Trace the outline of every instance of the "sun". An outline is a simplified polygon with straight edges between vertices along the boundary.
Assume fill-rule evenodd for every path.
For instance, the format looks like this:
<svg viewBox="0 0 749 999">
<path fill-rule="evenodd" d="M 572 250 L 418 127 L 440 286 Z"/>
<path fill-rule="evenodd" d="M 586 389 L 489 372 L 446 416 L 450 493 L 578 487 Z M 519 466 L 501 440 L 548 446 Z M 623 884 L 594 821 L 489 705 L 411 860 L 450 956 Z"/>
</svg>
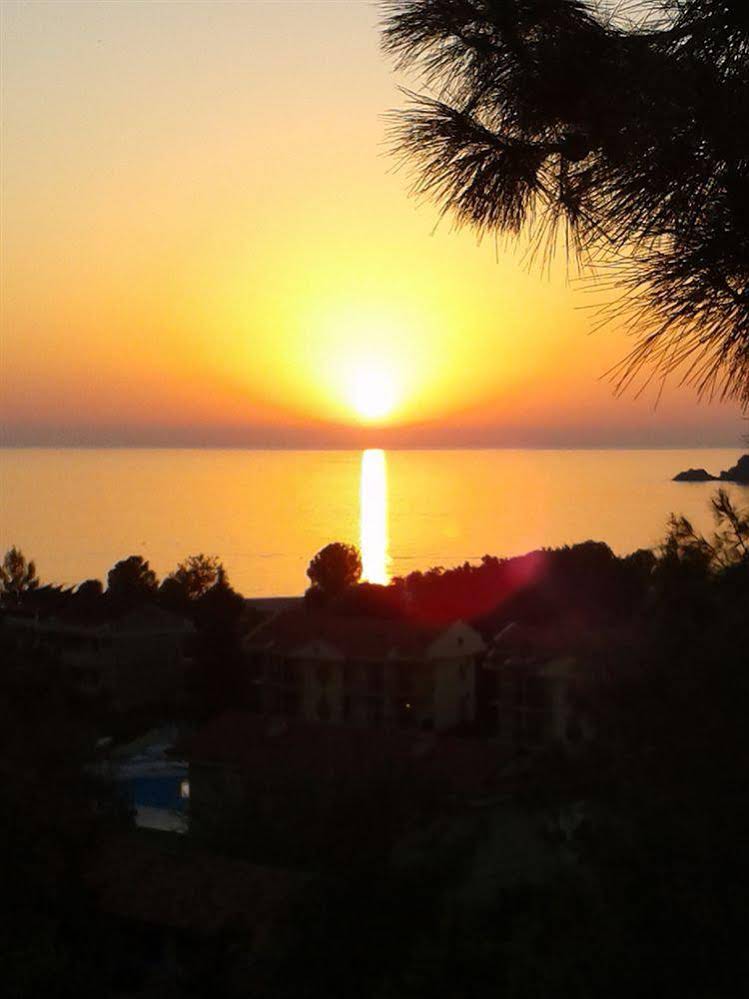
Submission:
<svg viewBox="0 0 749 999">
<path fill-rule="evenodd" d="M 392 375 L 386 368 L 370 363 L 362 363 L 351 372 L 348 390 L 350 404 L 362 420 L 370 421 L 381 420 L 391 414 L 397 402 L 397 394 L 395 381 Z"/>
</svg>

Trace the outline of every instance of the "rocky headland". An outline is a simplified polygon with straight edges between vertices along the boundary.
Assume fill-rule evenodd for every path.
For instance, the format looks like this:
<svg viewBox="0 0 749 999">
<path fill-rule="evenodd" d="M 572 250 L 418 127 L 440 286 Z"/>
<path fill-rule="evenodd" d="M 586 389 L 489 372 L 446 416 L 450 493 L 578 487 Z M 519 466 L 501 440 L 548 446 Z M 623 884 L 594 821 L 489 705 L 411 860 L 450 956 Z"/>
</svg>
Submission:
<svg viewBox="0 0 749 999">
<path fill-rule="evenodd" d="M 675 475 L 673 481 L 694 482 L 716 481 L 725 482 L 730 482 L 749 486 L 749 454 L 742 455 L 735 465 L 715 476 L 703 468 L 691 468 Z"/>
</svg>

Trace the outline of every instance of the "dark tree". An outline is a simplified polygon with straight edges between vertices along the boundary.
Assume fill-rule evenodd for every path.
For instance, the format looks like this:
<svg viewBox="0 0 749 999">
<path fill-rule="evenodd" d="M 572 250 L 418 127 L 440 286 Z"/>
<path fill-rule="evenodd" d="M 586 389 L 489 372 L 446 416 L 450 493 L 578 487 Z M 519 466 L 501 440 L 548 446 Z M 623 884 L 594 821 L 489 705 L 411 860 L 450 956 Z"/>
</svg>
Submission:
<svg viewBox="0 0 749 999">
<path fill-rule="evenodd" d="M 83 601 L 95 601 L 103 595 L 103 585 L 101 581 L 97 579 L 88 579 L 79 584 L 75 592 L 76 597 Z"/>
<path fill-rule="evenodd" d="M 209 556 L 201 553 L 189 556 L 179 565 L 171 577 L 182 587 L 187 598 L 193 600 L 201 597 L 222 578 L 226 581 L 226 573 L 220 560 L 215 556 Z"/>
<path fill-rule="evenodd" d="M 357 583 L 361 577 L 362 567 L 360 553 L 355 546 L 338 542 L 327 545 L 316 554 L 310 563 L 307 572 L 312 588 L 327 598 L 335 596 Z"/>
<path fill-rule="evenodd" d="M 194 616 L 199 627 L 215 634 L 232 632 L 245 608 L 244 598 L 231 587 L 228 575 L 223 567 L 219 563 L 214 584 L 205 590 L 195 602 Z"/>
<path fill-rule="evenodd" d="M 232 588 L 223 567 L 219 567 L 216 582 L 203 595 L 192 601 L 186 600 L 183 609 L 192 616 L 197 628 L 193 650 L 195 666 L 191 684 L 191 700 L 195 713 L 199 715 L 224 710 L 237 704 L 242 695 L 246 664 L 240 648 L 240 621 L 248 627 L 260 620 L 246 605 L 243 597 Z"/>
<path fill-rule="evenodd" d="M 410 94 L 411 107 L 395 114 L 395 150 L 415 166 L 415 193 L 435 200 L 445 212 L 482 233 L 519 233 L 527 224 L 551 252 L 560 230 L 583 261 L 605 265 L 615 314 L 625 316 L 638 343 L 615 373 L 621 390 L 646 367 L 664 377 L 679 368 L 700 393 L 735 398 L 749 407 L 749 130 L 745 127 L 749 99 L 749 21 L 744 0 L 663 0 L 656 4 L 606 4 L 585 0 L 388 0 L 383 44 L 402 67 L 419 71 L 428 93 Z"/>
<path fill-rule="evenodd" d="M 151 570 L 148 562 L 140 555 L 132 555 L 127 558 L 118 562 L 108 573 L 107 582 L 107 592 L 110 599 L 119 606 L 133 606 L 152 599 L 157 591 L 158 581 L 155 572 Z"/>
<path fill-rule="evenodd" d="M 161 583 L 158 590 L 158 602 L 165 609 L 171 612 L 183 614 L 189 611 L 190 607 L 190 602 L 185 589 L 184 585 L 173 576 L 168 576 Z"/>
<path fill-rule="evenodd" d="M 382 618 L 397 618 L 405 616 L 406 610 L 403 589 L 392 585 L 381 585 L 368 582 L 362 582 L 357 585 L 348 587 L 332 603 L 329 608 L 336 614 L 343 616 Z"/>
<path fill-rule="evenodd" d="M 113 786 L 94 773 L 94 746 L 100 731 L 76 713 L 70 703 L 65 675 L 56 652 L 48 647 L 18 649 L 0 627 L 0 769 L 2 773 L 3 808 L 0 813 L 0 849 L 3 859 L 3 903 L 0 909 L 3 994 L 9 997 L 55 996 L 100 997 L 110 994 L 107 979 L 105 926 L 85 879 L 92 857 L 109 832 L 120 832 L 130 826 Z"/>
<path fill-rule="evenodd" d="M 667 537 L 661 547 L 662 558 L 703 566 L 705 570 L 719 571 L 741 563 L 749 563 L 749 507 L 743 510 L 735 506 L 725 489 L 720 488 L 710 501 L 716 527 L 711 539 L 707 538 L 695 530 L 689 519 L 682 515 L 678 516 L 672 514 L 669 520 Z"/>
<path fill-rule="evenodd" d="M 70 603 L 71 608 L 78 617 L 86 621 L 92 621 L 97 620 L 105 616 L 107 608 L 107 602 L 104 596 L 103 583 L 97 579 L 88 579 L 79 584 L 71 598 Z"/>
<path fill-rule="evenodd" d="M 39 582 L 34 561 L 27 561 L 21 550 L 13 545 L 6 553 L 0 565 L 0 597 L 5 605 L 17 605 L 21 602 L 25 594 L 38 588 Z"/>
</svg>

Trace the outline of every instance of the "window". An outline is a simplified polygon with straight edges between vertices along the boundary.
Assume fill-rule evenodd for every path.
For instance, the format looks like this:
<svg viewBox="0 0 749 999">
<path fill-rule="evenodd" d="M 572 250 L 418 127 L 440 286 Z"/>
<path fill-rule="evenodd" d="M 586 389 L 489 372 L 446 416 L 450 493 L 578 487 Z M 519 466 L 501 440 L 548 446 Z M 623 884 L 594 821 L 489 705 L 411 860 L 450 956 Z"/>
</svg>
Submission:
<svg viewBox="0 0 749 999">
<path fill-rule="evenodd" d="M 330 666 L 327 664 L 323 663 L 318 665 L 316 670 L 318 682 L 320 686 L 325 687 L 328 685 L 331 673 Z"/>
<path fill-rule="evenodd" d="M 245 790 L 244 780 L 240 774 L 229 770 L 224 772 L 224 787 L 227 794 L 236 801 L 242 798 Z"/>
<path fill-rule="evenodd" d="M 299 681 L 299 671 L 297 663 L 289 661 L 286 661 L 283 665 L 282 678 L 283 682 L 288 685 L 296 685 Z"/>
<path fill-rule="evenodd" d="M 384 686 L 384 668 L 382 663 L 370 663 L 367 668 L 368 686 L 370 690 L 382 690 Z"/>
<path fill-rule="evenodd" d="M 547 707 L 547 701 L 545 685 L 543 679 L 537 676 L 528 676 L 525 680 L 524 703 L 529 707 L 539 710 L 541 710 Z"/>
<path fill-rule="evenodd" d="M 404 693 L 412 691 L 412 671 L 410 667 L 406 665 L 400 665 L 398 668 L 398 680 L 399 690 Z"/>
<path fill-rule="evenodd" d="M 543 741 L 544 735 L 544 717 L 538 712 L 531 711 L 524 713 L 521 725 L 521 736 L 526 743 L 530 745 L 538 745 Z"/>
<path fill-rule="evenodd" d="M 373 724 L 378 724 L 382 722 L 384 714 L 383 702 L 381 698 L 373 697 L 368 697 L 365 705 L 366 717 L 367 721 Z"/>
<path fill-rule="evenodd" d="M 324 695 L 318 700 L 317 709 L 317 716 L 320 721 L 328 721 L 331 716 L 331 710 L 327 699 Z"/>
<path fill-rule="evenodd" d="M 250 660 L 250 671 L 252 678 L 256 681 L 262 681 L 265 677 L 265 666 L 264 657 L 260 654 L 254 654 Z"/>
<path fill-rule="evenodd" d="M 264 708 L 266 713 L 277 714 L 281 712 L 281 706 L 280 691 L 276 688 L 265 688 L 265 703 Z"/>
<path fill-rule="evenodd" d="M 470 719 L 470 704 L 468 695 L 463 695 L 460 701 L 460 720 L 464 723 Z"/>
<path fill-rule="evenodd" d="M 427 663 L 424 667 L 422 677 L 422 681 L 424 694 L 427 700 L 431 700 L 434 698 L 435 684 L 435 671 L 433 663 Z"/>
<path fill-rule="evenodd" d="M 403 728 L 409 728 L 413 726 L 415 722 L 414 712 L 412 703 L 406 699 L 401 699 L 397 705 L 397 721 L 399 726 Z"/>
<path fill-rule="evenodd" d="M 522 675 L 518 672 L 516 672 L 511 676 L 512 696 L 512 700 L 516 706 L 521 707 L 524 703 L 524 684 Z"/>
<path fill-rule="evenodd" d="M 581 742 L 583 738 L 583 728 L 578 718 L 574 717 L 567 720 L 565 731 L 565 736 L 567 741 L 572 744 L 577 744 Z"/>
<path fill-rule="evenodd" d="M 299 694 L 295 691 L 285 691 L 282 696 L 282 706 L 283 714 L 290 717 L 295 717 L 299 714 L 300 704 L 300 699 Z"/>
</svg>

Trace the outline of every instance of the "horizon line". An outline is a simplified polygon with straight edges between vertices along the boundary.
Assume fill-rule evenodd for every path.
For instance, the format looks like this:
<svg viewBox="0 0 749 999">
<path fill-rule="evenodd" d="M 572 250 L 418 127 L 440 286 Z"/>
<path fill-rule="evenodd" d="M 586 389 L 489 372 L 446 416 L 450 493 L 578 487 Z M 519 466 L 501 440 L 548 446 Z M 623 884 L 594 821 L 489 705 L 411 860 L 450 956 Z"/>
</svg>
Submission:
<svg viewBox="0 0 749 999">
<path fill-rule="evenodd" d="M 458 444 L 452 443 L 438 444 L 379 444 L 375 443 L 359 444 L 295 444 L 179 443 L 149 443 L 129 442 L 117 443 L 95 442 L 0 442 L 0 451 L 23 450 L 69 450 L 214 451 L 359 452 L 370 450 L 397 451 L 594 451 L 629 450 L 633 451 L 742 450 L 749 445 L 741 441 L 708 443 L 646 443 L 638 442 L 545 444 L 541 443 L 515 444 Z"/>
</svg>

